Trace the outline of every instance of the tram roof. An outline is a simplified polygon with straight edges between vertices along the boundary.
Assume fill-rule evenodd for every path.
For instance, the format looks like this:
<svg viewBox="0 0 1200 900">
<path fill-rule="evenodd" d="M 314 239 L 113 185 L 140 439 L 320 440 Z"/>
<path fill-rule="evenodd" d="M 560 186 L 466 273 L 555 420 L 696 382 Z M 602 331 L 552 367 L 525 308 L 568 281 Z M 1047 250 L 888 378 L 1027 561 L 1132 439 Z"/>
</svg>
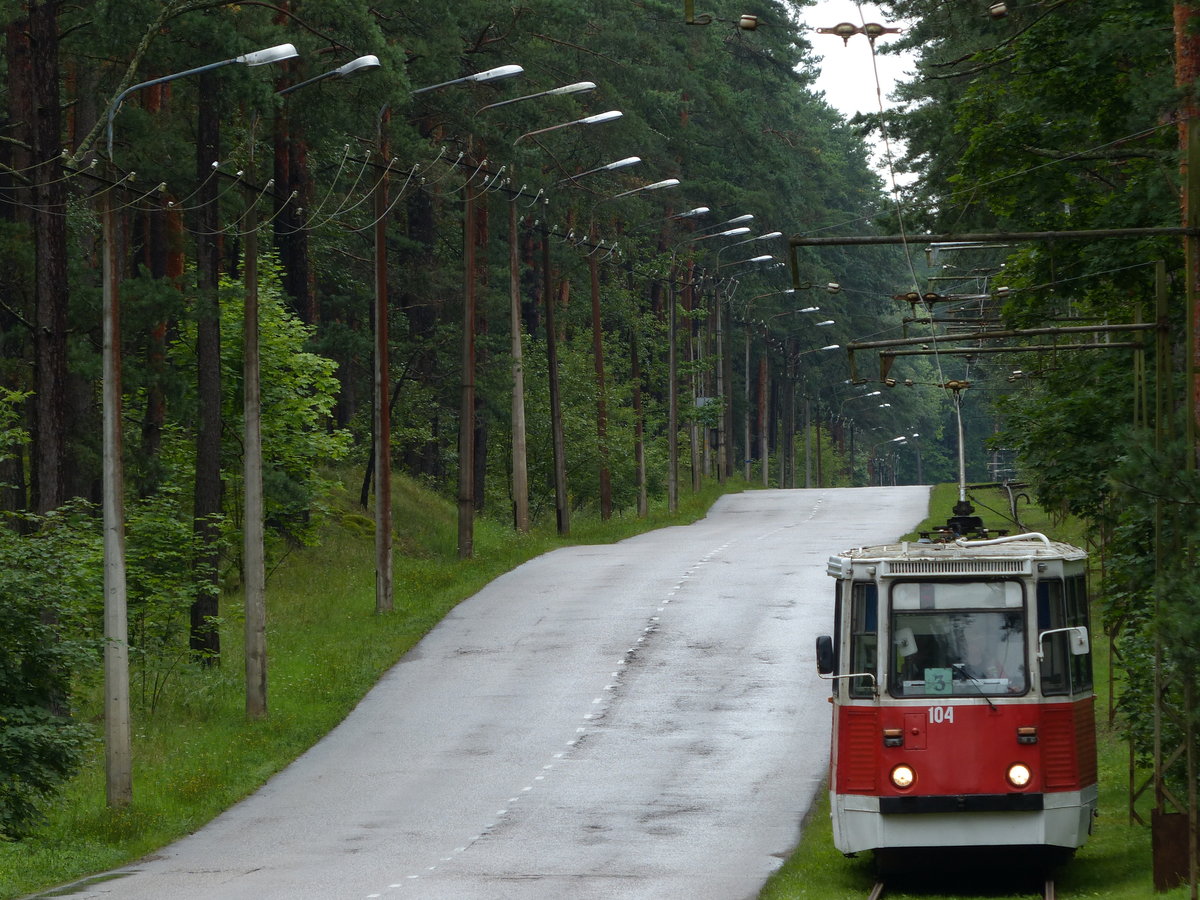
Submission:
<svg viewBox="0 0 1200 900">
<path fill-rule="evenodd" d="M 1016 536 L 999 542 L 936 543 L 902 542 L 852 548 L 830 558 L 830 575 L 839 575 L 847 560 L 850 564 L 919 561 L 927 564 L 918 566 L 888 565 L 883 573 L 892 575 L 925 573 L 932 574 L 993 574 L 1027 572 L 1032 570 L 1032 563 L 1054 560 L 1084 560 L 1087 555 L 1085 551 L 1071 544 L 1034 537 Z"/>
<path fill-rule="evenodd" d="M 954 542 L 938 543 L 923 543 L 912 541 L 860 547 L 848 550 L 838 555 L 857 560 L 863 559 L 896 557 L 903 558 L 1006 558 L 1021 557 L 1074 559 L 1087 557 L 1085 551 L 1071 544 L 1051 540 L 1047 543 L 1035 538 L 1023 538 L 999 543 L 981 544 L 969 542 L 964 546 Z"/>
</svg>

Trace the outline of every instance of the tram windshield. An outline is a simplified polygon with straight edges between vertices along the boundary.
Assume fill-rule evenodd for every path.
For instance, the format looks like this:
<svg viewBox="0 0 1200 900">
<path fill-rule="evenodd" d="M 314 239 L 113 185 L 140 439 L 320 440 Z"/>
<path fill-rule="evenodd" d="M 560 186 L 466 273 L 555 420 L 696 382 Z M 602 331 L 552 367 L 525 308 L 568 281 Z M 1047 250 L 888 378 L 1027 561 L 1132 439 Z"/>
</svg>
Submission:
<svg viewBox="0 0 1200 900">
<path fill-rule="evenodd" d="M 893 586 L 891 626 L 892 648 L 889 687 L 893 696 L 935 696 L 1006 695 L 1023 693 L 1027 690 L 1026 646 L 1023 593 L 1019 582 L 904 582 Z"/>
</svg>

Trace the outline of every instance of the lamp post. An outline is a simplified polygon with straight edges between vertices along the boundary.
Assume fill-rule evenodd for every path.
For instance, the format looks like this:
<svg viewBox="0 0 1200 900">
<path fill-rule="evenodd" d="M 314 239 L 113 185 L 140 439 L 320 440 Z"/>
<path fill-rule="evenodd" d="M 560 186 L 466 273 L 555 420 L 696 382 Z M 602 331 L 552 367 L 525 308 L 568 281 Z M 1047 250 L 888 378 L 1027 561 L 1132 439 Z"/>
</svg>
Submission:
<svg viewBox="0 0 1200 900">
<path fill-rule="evenodd" d="M 877 448 L 890 444 L 905 442 L 908 438 L 904 435 L 894 437 L 880 441 L 872 445 L 868 451 L 867 455 L 868 477 L 868 485 L 872 480 L 872 473 L 876 471 L 879 476 L 879 485 L 883 486 L 883 474 L 872 464 L 876 458 L 875 453 Z"/>
<path fill-rule="evenodd" d="M 332 78 L 343 78 L 365 69 L 378 68 L 381 64 L 377 56 L 373 55 L 363 55 L 339 67 L 275 92 L 280 96 L 286 95 L 324 80 Z"/>
<path fill-rule="evenodd" d="M 475 201 L 469 184 L 465 189 L 464 240 L 464 304 L 462 366 L 463 372 L 459 430 L 458 554 L 461 559 L 473 556 L 474 476 L 475 338 L 474 243 Z M 547 305 L 548 356 L 551 369 L 550 385 L 555 455 L 556 506 L 559 532 L 565 534 L 569 531 L 569 511 L 566 482 L 565 454 L 558 394 L 557 365 L 557 350 L 550 324 L 552 320 L 551 301 L 548 291 L 545 298 Z M 524 138 L 570 126 L 598 124 L 620 118 L 622 112 L 615 110 L 540 129 L 518 136 L 513 145 Z M 514 99 L 523 100 L 549 95 L 556 91 L 546 91 Z M 567 88 L 584 89 L 581 83 Z M 548 267 L 548 244 L 545 259 Z M 549 275 L 547 271 L 546 283 L 549 288 Z M 514 321 L 514 327 L 519 329 L 519 323 Z"/>
<path fill-rule="evenodd" d="M 634 166 L 642 161 L 641 156 L 627 156 L 619 160 L 591 168 L 557 181 L 555 185 L 572 184 L 589 175 Z M 601 355 L 596 355 L 596 377 L 599 381 L 601 393 L 598 421 L 600 433 L 601 451 L 605 448 L 604 366 Z M 611 478 L 606 463 L 601 467 L 600 478 L 601 511 L 606 517 L 611 514 L 612 504 Z M 518 345 L 518 330 L 521 321 L 517 319 L 516 268 L 516 256 L 512 261 L 512 317 L 514 325 L 514 337 L 511 344 L 516 354 Z M 593 306 L 599 306 L 599 288 L 594 269 L 595 259 L 589 256 L 588 263 L 592 270 L 593 292 Z M 514 485 L 516 481 L 517 464 L 515 456 L 516 442 L 516 428 L 514 415 L 514 477 Z M 558 397 L 558 380 L 556 376 L 551 384 L 554 397 Z M 566 491 L 565 484 L 566 476 L 565 459 L 562 470 L 564 498 Z M 557 453 L 564 443 L 556 436 L 554 447 Z M 558 482 L 558 459 L 556 455 L 556 495 Z M 553 413 L 557 424 L 551 427 L 558 428 L 558 413 Z M 554 355 L 554 366 L 558 363 L 557 351 Z M 517 395 L 514 391 L 514 410 L 516 409 Z M 516 362 L 517 356 L 514 356 L 514 371 L 516 371 Z M 524 497 L 524 501 L 528 509 L 528 497 Z M 522 405 L 522 431 L 523 425 L 523 407 Z M 521 437 L 523 443 L 524 435 L 523 430 Z M 520 465 L 524 467 L 523 457 Z M 515 210 L 511 216 L 517 216 Z M 561 515 L 558 521 L 563 521 Z"/>
<path fill-rule="evenodd" d="M 374 190 L 375 307 L 374 448 L 376 476 L 376 612 L 389 612 L 393 607 L 392 566 L 392 522 L 390 464 L 390 399 L 388 363 L 389 313 L 387 295 L 386 232 L 388 151 L 384 136 L 384 127 L 390 114 L 389 106 L 380 109 L 377 145 L 385 169 Z M 413 96 L 460 84 L 489 83 L 521 75 L 524 70 L 520 65 L 508 64 L 413 90 Z"/>
<path fill-rule="evenodd" d="M 553 465 L 553 477 L 555 489 L 556 525 L 559 534 L 568 534 L 570 529 L 570 514 L 565 455 L 565 439 L 563 431 L 556 328 L 555 324 L 550 245 L 550 231 L 547 223 L 543 228 L 543 294 L 547 348 L 548 381 L 550 398 Z M 599 124 L 620 118 L 623 113 L 614 110 L 526 133 L 515 139 L 514 145 L 523 138 L 569 126 Z M 632 157 L 599 169 L 615 168 L 632 164 Z"/>
<path fill-rule="evenodd" d="M 732 390 L 732 356 L 724 353 L 725 320 L 728 313 L 728 302 L 722 303 L 718 294 L 715 312 L 716 317 L 717 363 L 717 392 L 723 403 L 721 425 L 718 429 L 718 469 L 721 481 L 732 473 L 731 449 L 733 445 L 733 410 L 732 395 L 726 403 L 726 390 Z M 719 275 L 721 269 L 720 254 L 731 247 L 766 239 L 782 236 L 782 232 L 773 232 L 768 234 L 722 246 L 716 253 L 717 263 L 716 270 Z M 774 256 L 764 254 L 728 265 L 755 265 L 774 260 Z M 731 281 L 726 300 L 731 300 L 737 281 Z M 747 467 L 750 454 L 748 438 L 743 449 Z M 748 430 L 748 410 L 747 406 L 746 419 Z"/>
<path fill-rule="evenodd" d="M 708 226 L 700 230 L 701 234 L 706 231 L 712 231 L 718 229 L 727 228 L 730 226 L 743 226 L 755 219 L 754 214 L 744 214 L 732 218 L 723 222 Z M 745 231 L 740 233 L 749 233 L 748 226 Z M 700 239 L 699 237 L 694 239 Z"/>
<path fill-rule="evenodd" d="M 844 22 L 831 27 L 819 27 L 815 29 L 818 33 L 835 35 L 843 39 L 844 45 L 848 45 L 848 39 L 857 34 L 862 34 L 866 36 L 873 47 L 877 38 L 885 34 L 893 34 L 900 33 L 901 29 L 882 25 L 877 23 L 868 23 L 858 26 L 848 22 Z M 993 18 L 999 18 L 1004 16 L 993 16 Z M 1005 4 L 996 4 L 1000 7 Z"/>
<path fill-rule="evenodd" d="M 244 424 L 243 473 L 244 508 L 243 523 L 244 656 L 246 685 L 245 709 L 248 719 L 263 719 L 268 711 L 266 636 L 265 556 L 262 440 L 261 433 L 261 390 L 258 287 L 258 225 L 255 199 L 247 194 L 247 211 L 244 218 L 243 265 L 244 306 L 243 327 L 244 361 L 243 378 Z M 343 78 L 358 72 L 380 67 L 377 56 L 366 55 L 276 93 L 282 96 L 330 78 Z M 253 180 L 253 126 L 252 122 L 250 159 L 247 164 L 247 185 Z M 377 477 L 383 467 L 376 466 Z"/>
<path fill-rule="evenodd" d="M 675 258 L 679 249 L 686 244 L 694 245 L 704 240 L 736 236 L 749 233 L 750 229 L 742 224 L 731 229 L 724 226 L 752 220 L 754 215 L 746 214 L 705 229 L 724 228 L 723 231 L 706 234 L 696 234 L 676 244 L 672 251 L 672 284 L 674 284 Z M 694 415 L 689 424 L 693 493 L 700 490 L 699 423 Z M 672 399 L 677 401 L 677 358 L 675 343 L 675 305 L 673 301 L 671 310 L 670 345 L 671 355 L 676 359 L 670 366 L 672 381 L 671 389 Z M 673 510 L 671 482 L 677 483 L 677 446 L 675 442 L 675 432 L 669 423 L 671 434 L 670 456 L 672 470 L 668 488 L 669 505 Z M 697 285 L 691 280 L 692 268 L 689 264 L 687 286 L 690 311 L 695 305 L 695 289 Z M 694 359 L 694 327 L 690 327 L 688 334 L 689 362 Z M 698 383 L 699 372 L 693 372 L 693 394 L 697 399 L 700 395 Z"/>
<path fill-rule="evenodd" d="M 795 287 L 782 290 L 767 292 L 751 298 L 746 305 L 746 327 L 744 331 L 744 445 L 746 449 L 744 463 L 744 478 L 748 482 L 751 476 L 750 382 L 751 344 L 750 323 L 750 312 L 755 302 L 766 297 L 773 296 L 790 295 L 796 292 Z M 759 457 L 762 463 L 761 483 L 765 488 L 768 484 L 770 464 L 769 466 L 768 441 L 766 423 L 767 354 L 763 353 L 759 365 L 759 400 L 757 414 L 757 421 L 759 429 Z M 819 307 L 814 306 L 801 309 L 789 310 L 768 318 L 774 318 L 795 313 L 819 312 Z"/>
<path fill-rule="evenodd" d="M 597 386 L 597 431 L 601 466 L 599 474 L 601 516 L 605 521 L 612 516 L 612 495 L 610 457 L 607 436 L 607 391 L 603 357 L 603 326 L 601 310 L 598 260 L 594 249 L 588 256 L 592 309 L 593 354 Z M 640 193 L 677 186 L 681 182 L 676 178 L 670 178 L 619 193 L 610 199 L 617 199 Z M 644 453 L 639 440 L 637 449 L 638 467 L 636 479 L 639 489 L 639 495 L 644 492 L 645 484 Z M 635 404 L 640 409 L 641 383 L 634 385 L 637 393 Z M 594 223 L 591 237 L 596 238 Z"/>
<path fill-rule="evenodd" d="M 106 796 L 109 807 L 126 807 L 132 802 L 131 729 L 130 719 L 127 602 L 125 554 L 124 478 L 121 457 L 121 361 L 116 217 L 111 192 L 104 192 L 101 211 L 104 248 L 102 263 L 103 313 L 102 398 L 104 577 L 104 657 Z M 106 146 L 110 164 L 113 160 L 113 126 L 115 117 L 127 95 L 142 89 L 237 63 L 253 66 L 275 63 L 298 55 L 292 44 L 284 44 L 136 84 L 122 91 L 111 104 L 106 114 Z"/>
</svg>

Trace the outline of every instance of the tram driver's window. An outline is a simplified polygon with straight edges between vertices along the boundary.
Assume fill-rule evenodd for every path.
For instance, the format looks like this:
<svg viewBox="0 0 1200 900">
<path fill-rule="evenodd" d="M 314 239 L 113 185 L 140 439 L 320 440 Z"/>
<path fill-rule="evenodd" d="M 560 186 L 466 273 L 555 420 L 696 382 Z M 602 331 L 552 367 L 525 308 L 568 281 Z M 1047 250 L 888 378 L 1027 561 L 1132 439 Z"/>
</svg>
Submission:
<svg viewBox="0 0 1200 900">
<path fill-rule="evenodd" d="M 899 582 L 892 587 L 891 641 L 889 689 L 893 696 L 914 697 L 1014 695 L 1028 690 L 1023 592 L 1018 581 L 993 581 Z"/>
<path fill-rule="evenodd" d="M 1091 654 L 1074 655 L 1069 652 L 1067 632 L 1059 631 L 1041 638 L 1041 651 L 1043 655 L 1040 667 L 1041 690 L 1044 695 L 1062 695 L 1090 690 L 1092 686 Z M 1038 584 L 1038 633 L 1070 627 L 1088 625 L 1088 612 L 1085 577 L 1081 575 L 1069 577 L 1063 581 L 1043 581 Z"/>
<path fill-rule="evenodd" d="M 852 589 L 851 600 L 849 673 L 877 673 L 878 593 L 876 585 L 871 583 L 854 583 Z M 854 697 L 874 696 L 875 686 L 873 678 L 861 677 L 850 678 L 850 695 Z"/>
</svg>

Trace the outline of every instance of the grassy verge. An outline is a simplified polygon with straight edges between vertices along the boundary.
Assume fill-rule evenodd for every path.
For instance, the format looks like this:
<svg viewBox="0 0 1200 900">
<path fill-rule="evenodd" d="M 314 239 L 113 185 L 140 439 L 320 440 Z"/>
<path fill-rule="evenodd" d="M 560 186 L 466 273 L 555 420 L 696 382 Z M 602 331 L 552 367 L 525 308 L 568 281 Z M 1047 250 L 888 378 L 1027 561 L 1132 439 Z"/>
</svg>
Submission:
<svg viewBox="0 0 1200 900">
<path fill-rule="evenodd" d="M 331 730 L 394 663 L 457 604 L 497 576 L 542 553 L 569 543 L 607 543 L 668 524 L 683 524 L 702 517 L 723 489 L 711 483 L 701 493 L 682 496 L 678 515 L 656 507 L 645 520 L 628 514 L 605 522 L 579 515 L 569 539 L 560 538 L 551 527 L 524 536 L 487 519 L 476 522 L 475 558 L 463 562 L 456 555 L 456 514 L 453 504 L 397 478 L 395 512 L 397 531 L 394 613 L 375 616 L 373 523 L 353 507 L 354 486 L 333 501 L 341 512 L 325 531 L 321 546 L 294 555 L 272 573 L 268 585 L 269 719 L 250 723 L 244 716 L 242 637 L 239 597 L 223 597 L 222 666 L 204 671 L 183 663 L 174 671 L 153 712 L 134 708 L 134 805 L 118 812 L 105 806 L 103 760 L 101 747 L 48 811 L 45 824 L 23 841 L 0 845 L 0 900 L 7 900 L 128 863 L 194 830 L 251 792 Z M 101 730 L 97 697 L 84 711 Z M 145 695 L 136 673 L 132 687 L 136 702 Z M 739 480 L 725 487 L 740 491 Z"/>
<path fill-rule="evenodd" d="M 1182 886 L 1162 895 L 1153 893 L 1149 826 L 1129 825 L 1128 799 L 1129 759 L 1127 746 L 1108 725 L 1110 659 L 1106 642 L 1093 635 L 1099 750 L 1100 815 L 1093 836 L 1070 863 L 1054 875 L 1059 898 L 1102 898 L 1106 900 L 1144 900 L 1152 896 L 1181 900 L 1189 890 Z M 761 892 L 760 900 L 794 900 L 813 897 L 822 900 L 859 900 L 866 896 L 875 880 L 870 853 L 851 859 L 843 857 L 833 846 L 827 792 L 823 792 L 803 827 L 799 846 Z M 959 900 L 966 897 L 987 897 L 993 900 L 1024 900 L 1037 895 L 1029 892 L 1005 893 L 995 888 L 995 872 L 981 880 L 977 878 L 949 886 L 918 880 L 887 892 L 888 900 Z M 1042 510 L 1021 504 L 1020 516 L 1025 529 L 1084 546 L 1084 539 L 1078 523 L 1067 522 L 1056 526 Z M 930 519 L 905 539 L 915 539 L 918 531 L 944 523 L 957 499 L 957 485 L 938 485 L 931 498 Z M 1012 528 L 982 506 L 1001 511 L 1008 510 L 1007 496 L 978 493 L 977 511 L 990 526 Z M 1144 797 L 1137 807 L 1144 820 L 1149 823 L 1150 798 Z M 1022 860 L 1012 860 L 1018 868 Z"/>
</svg>

